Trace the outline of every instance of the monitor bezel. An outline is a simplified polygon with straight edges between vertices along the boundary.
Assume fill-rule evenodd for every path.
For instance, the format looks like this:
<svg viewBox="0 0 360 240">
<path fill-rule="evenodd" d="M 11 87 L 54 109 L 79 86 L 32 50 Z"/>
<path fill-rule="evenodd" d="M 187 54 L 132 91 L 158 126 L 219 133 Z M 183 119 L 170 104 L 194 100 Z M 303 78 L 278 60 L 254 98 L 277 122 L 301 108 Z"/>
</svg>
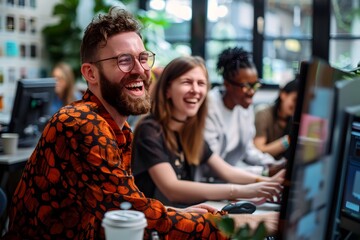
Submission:
<svg viewBox="0 0 360 240">
<path fill-rule="evenodd" d="M 335 97 L 332 109 L 332 119 L 329 119 L 329 126 L 333 127 L 336 123 L 335 116 L 337 109 L 335 81 L 342 80 L 344 76 L 349 76 L 350 74 L 339 69 L 333 68 L 324 60 L 317 58 L 313 58 L 310 60 L 301 62 L 299 76 L 298 98 L 294 114 L 294 122 L 291 130 L 290 137 L 291 142 L 288 155 L 289 159 L 285 178 L 283 194 L 279 217 L 278 238 L 281 239 L 286 239 L 286 231 L 289 227 L 290 208 L 291 203 L 289 203 L 291 186 L 293 180 L 295 166 L 296 150 L 298 143 L 298 139 L 301 121 L 304 105 L 304 98 L 307 96 L 306 91 L 308 91 L 311 84 L 317 84 L 317 82 L 311 83 L 309 81 L 310 73 L 312 64 L 323 63 L 325 68 L 331 71 L 335 70 L 332 78 L 334 82 L 334 91 Z M 333 144 L 331 140 L 333 136 L 332 130 L 329 131 L 329 141 L 326 146 L 326 151 L 324 152 L 324 156 L 333 156 Z M 326 230 L 330 230 L 330 232 L 324 232 L 325 236 L 330 236 L 333 232 L 330 213 L 328 213 L 329 218 L 326 223 Z M 332 197 L 333 193 L 329 192 L 331 199 L 329 201 L 330 207 L 337 199 Z M 336 169 L 336 172 L 331 172 L 334 176 L 338 174 Z M 335 166 L 339 166 L 341 164 L 337 162 Z"/>
<path fill-rule="evenodd" d="M 21 138 L 25 138 L 20 125 L 23 120 L 22 117 L 25 115 L 23 111 L 28 111 L 28 107 L 23 106 L 24 100 L 24 95 L 26 91 L 34 91 L 34 93 L 39 92 L 48 92 L 48 97 L 46 105 L 44 117 L 49 118 L 51 113 L 50 111 L 52 102 L 55 96 L 55 86 L 56 82 L 55 78 L 49 77 L 47 78 L 30 78 L 22 79 L 18 80 L 17 85 L 14 102 L 12 108 L 10 120 L 8 128 L 8 132 L 18 133 L 20 138 L 19 145 L 21 141 Z"/>
<path fill-rule="evenodd" d="M 343 130 L 343 134 L 342 139 L 344 144 L 343 144 L 341 149 L 342 155 L 342 173 L 340 186 L 339 190 L 340 196 L 338 200 L 339 216 L 340 228 L 351 232 L 356 234 L 360 236 L 360 217 L 356 218 L 343 210 L 343 203 L 345 199 L 345 186 L 347 183 L 346 175 L 347 175 L 348 166 L 349 162 L 347 158 L 350 150 L 350 143 L 352 136 L 352 123 L 355 121 L 360 122 L 360 105 L 356 105 L 358 106 L 353 106 L 346 108 L 344 115 Z"/>
</svg>

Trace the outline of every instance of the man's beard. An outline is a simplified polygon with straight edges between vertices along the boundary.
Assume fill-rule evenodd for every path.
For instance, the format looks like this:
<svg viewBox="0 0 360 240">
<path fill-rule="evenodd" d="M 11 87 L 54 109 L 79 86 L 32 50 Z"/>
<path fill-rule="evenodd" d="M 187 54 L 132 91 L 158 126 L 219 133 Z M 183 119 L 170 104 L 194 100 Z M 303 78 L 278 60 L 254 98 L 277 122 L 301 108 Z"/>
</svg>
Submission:
<svg viewBox="0 0 360 240">
<path fill-rule="evenodd" d="M 150 95 L 148 91 L 150 83 L 150 81 L 144 81 L 145 95 L 144 97 L 134 97 L 125 93 L 127 92 L 123 91 L 125 87 L 122 82 L 128 83 L 131 81 L 125 81 L 128 79 L 124 79 L 119 83 L 112 83 L 104 74 L 102 70 L 100 70 L 100 87 L 102 96 L 106 102 L 116 109 L 118 113 L 124 116 L 134 115 L 138 115 L 146 113 L 150 110 Z M 131 79 L 137 79 L 139 75 L 129 75 L 128 78 Z"/>
</svg>

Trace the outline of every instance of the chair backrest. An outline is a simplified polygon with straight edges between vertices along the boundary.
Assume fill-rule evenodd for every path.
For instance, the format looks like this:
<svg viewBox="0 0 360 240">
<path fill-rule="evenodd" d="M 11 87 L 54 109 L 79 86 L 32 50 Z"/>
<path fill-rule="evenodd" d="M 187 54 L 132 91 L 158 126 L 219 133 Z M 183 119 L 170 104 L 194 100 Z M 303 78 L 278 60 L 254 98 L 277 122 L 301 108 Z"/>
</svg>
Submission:
<svg viewBox="0 0 360 240">
<path fill-rule="evenodd" d="M 0 216 L 2 216 L 5 211 L 7 207 L 7 198 L 6 193 L 2 190 L 4 189 L 0 188 Z"/>
</svg>

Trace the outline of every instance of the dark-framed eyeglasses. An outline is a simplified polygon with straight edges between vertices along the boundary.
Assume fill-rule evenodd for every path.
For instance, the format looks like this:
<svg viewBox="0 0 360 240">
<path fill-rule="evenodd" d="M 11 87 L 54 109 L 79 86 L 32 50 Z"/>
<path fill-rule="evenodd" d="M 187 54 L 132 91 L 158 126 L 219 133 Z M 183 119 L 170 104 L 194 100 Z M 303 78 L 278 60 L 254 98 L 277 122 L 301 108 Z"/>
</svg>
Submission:
<svg viewBox="0 0 360 240">
<path fill-rule="evenodd" d="M 252 83 L 247 82 L 245 83 L 241 83 L 231 80 L 227 79 L 226 81 L 230 83 L 230 84 L 238 87 L 245 88 L 247 92 L 248 91 L 253 90 L 255 93 L 262 85 L 259 81 Z"/>
<path fill-rule="evenodd" d="M 130 54 L 121 54 L 117 56 L 98 60 L 90 63 L 95 64 L 99 62 L 108 60 L 115 59 L 117 60 L 117 64 L 120 70 L 125 73 L 132 71 L 135 65 L 135 59 L 137 59 L 144 70 L 149 70 L 154 66 L 155 60 L 155 53 L 154 53 L 150 51 L 142 51 L 138 56 L 134 56 Z"/>
</svg>

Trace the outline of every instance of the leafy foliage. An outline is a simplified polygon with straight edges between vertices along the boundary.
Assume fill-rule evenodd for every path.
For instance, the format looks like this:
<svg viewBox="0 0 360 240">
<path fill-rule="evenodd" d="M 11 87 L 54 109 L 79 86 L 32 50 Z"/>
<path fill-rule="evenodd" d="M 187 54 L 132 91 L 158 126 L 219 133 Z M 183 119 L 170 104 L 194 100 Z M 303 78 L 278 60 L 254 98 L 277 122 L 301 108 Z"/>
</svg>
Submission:
<svg viewBox="0 0 360 240">
<path fill-rule="evenodd" d="M 79 51 L 81 43 L 81 35 L 82 31 L 80 27 L 76 23 L 77 8 L 79 4 L 79 0 L 63 0 L 62 3 L 55 4 L 53 11 L 53 16 L 59 17 L 59 22 L 55 24 L 46 26 L 43 30 L 43 34 L 47 53 L 51 64 L 56 63 L 60 61 L 65 61 L 71 65 L 75 69 L 79 69 Z"/>
<path fill-rule="evenodd" d="M 165 66 L 169 61 L 180 55 L 173 47 L 170 43 L 165 40 L 165 36 L 164 29 L 170 26 L 171 19 L 168 16 L 164 11 L 156 11 L 150 10 L 146 11 L 142 10 L 137 10 L 137 17 L 142 24 L 143 25 L 142 34 L 146 48 L 156 53 L 156 64 L 161 66 Z"/>
<path fill-rule="evenodd" d="M 353 1 L 343 0 L 331 0 L 332 7 L 339 27 L 340 28 L 348 32 L 351 31 L 351 25 L 353 21 L 355 18 L 360 16 L 360 7 L 350 9 L 345 12 L 344 13 L 344 9 L 348 9 L 351 8 L 352 2 Z"/>
<path fill-rule="evenodd" d="M 82 29 L 77 22 L 77 11 L 80 0 L 62 0 L 54 6 L 53 12 L 53 16 L 59 18 L 59 22 L 45 27 L 42 31 L 45 43 L 45 47 L 47 52 L 50 65 L 53 65 L 60 61 L 64 61 L 70 64 L 74 70 L 80 69 L 80 50 L 82 35 Z M 177 56 L 171 45 L 164 40 L 163 28 L 170 26 L 170 22 L 165 13 L 161 12 L 139 10 L 136 15 L 143 25 L 145 27 L 142 33 L 143 35 L 146 48 L 156 52 L 157 62 L 159 62 L 159 58 L 167 58 L 163 61 L 165 62 Z M 108 5 L 105 0 L 92 0 L 94 4 L 93 13 L 107 12 L 112 5 Z M 118 0 L 118 2 L 124 5 L 131 3 L 134 0 Z M 78 80 L 80 77 L 80 71 L 74 71 Z"/>
<path fill-rule="evenodd" d="M 216 221 L 217 226 L 224 235 L 232 239 L 233 240 L 261 240 L 265 239 L 266 235 L 266 228 L 264 222 L 261 222 L 255 230 L 256 231 L 252 231 L 249 225 L 247 224 L 244 225 L 239 228 L 235 228 L 235 224 L 234 219 L 229 217 L 230 216 L 225 215 L 218 219 Z"/>
</svg>

